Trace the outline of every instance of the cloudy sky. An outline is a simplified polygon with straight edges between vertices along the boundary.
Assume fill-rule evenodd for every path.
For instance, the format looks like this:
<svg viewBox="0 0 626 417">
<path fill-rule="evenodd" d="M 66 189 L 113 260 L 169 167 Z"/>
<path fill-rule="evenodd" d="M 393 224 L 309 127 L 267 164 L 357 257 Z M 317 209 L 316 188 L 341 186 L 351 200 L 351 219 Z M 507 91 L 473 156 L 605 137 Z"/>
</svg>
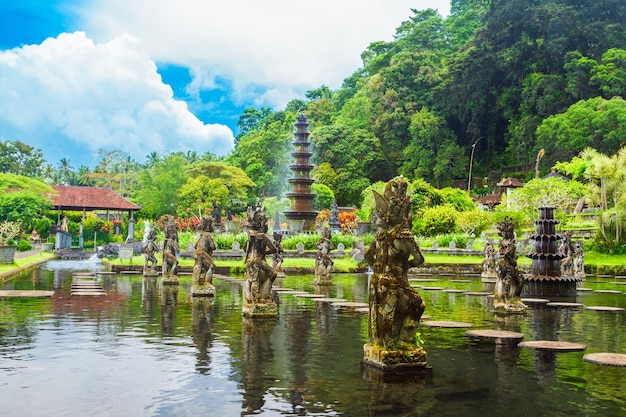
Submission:
<svg viewBox="0 0 626 417">
<path fill-rule="evenodd" d="M 61 158 L 67 158 L 75 169 L 82 165 L 94 166 L 99 159 L 96 151 L 122 149 L 141 163 L 150 152 L 197 151 L 225 155 L 232 149 L 237 119 L 244 109 L 251 106 L 281 109 L 293 98 L 303 98 L 306 91 L 325 85 L 337 90 L 345 79 L 361 66 L 360 55 L 371 42 L 393 39 L 395 29 L 412 15 L 411 9 L 436 8 L 445 16 L 449 11 L 449 0 L 320 0 L 308 3 L 282 0 L 0 0 L 0 140 L 19 140 L 42 150 L 47 161 L 56 166 Z"/>
</svg>

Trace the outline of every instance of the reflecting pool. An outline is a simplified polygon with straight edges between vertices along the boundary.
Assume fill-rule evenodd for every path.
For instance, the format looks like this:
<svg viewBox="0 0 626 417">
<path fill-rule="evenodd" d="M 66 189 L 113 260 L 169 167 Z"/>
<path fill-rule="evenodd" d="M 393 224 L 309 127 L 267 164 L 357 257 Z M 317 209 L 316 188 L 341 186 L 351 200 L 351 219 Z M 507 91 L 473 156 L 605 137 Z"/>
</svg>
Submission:
<svg viewBox="0 0 626 417">
<path fill-rule="evenodd" d="M 102 274 L 98 263 L 54 260 L 3 285 L 3 289 L 56 290 L 53 298 L 0 298 L 0 408 L 3 416 L 290 416 L 464 416 L 473 415 L 540 416 L 626 416 L 626 368 L 601 366 L 581 361 L 584 353 L 605 352 L 626 353 L 625 312 L 592 311 L 582 307 L 552 307 L 532 302 L 526 314 L 502 316 L 491 313 L 492 298 L 481 293 L 489 290 L 478 276 L 415 276 L 412 282 L 426 301 L 426 314 L 434 320 L 452 320 L 472 323 L 473 328 L 506 330 L 524 333 L 524 340 L 561 340 L 586 344 L 586 351 L 542 355 L 534 350 L 467 337 L 464 329 L 420 327 L 432 374 L 424 380 L 400 383 L 380 383 L 362 368 L 363 345 L 367 340 L 367 312 L 358 307 L 319 301 L 297 292 L 275 292 L 279 305 L 278 319 L 244 319 L 241 314 L 241 283 L 215 278 L 217 294 L 214 301 L 190 297 L 191 276 L 181 276 L 179 287 L 165 287 L 157 280 L 135 275 Z M 278 283 L 284 288 L 356 302 L 367 302 L 368 274 L 343 274 L 334 276 L 334 285 L 323 290 L 313 287 L 313 275 L 289 275 Z M 567 299 L 589 306 L 626 307 L 626 279 L 588 277 L 575 298 Z M 71 281 L 78 272 L 98 272 L 95 279 L 102 284 L 106 297 L 70 296 Z"/>
</svg>

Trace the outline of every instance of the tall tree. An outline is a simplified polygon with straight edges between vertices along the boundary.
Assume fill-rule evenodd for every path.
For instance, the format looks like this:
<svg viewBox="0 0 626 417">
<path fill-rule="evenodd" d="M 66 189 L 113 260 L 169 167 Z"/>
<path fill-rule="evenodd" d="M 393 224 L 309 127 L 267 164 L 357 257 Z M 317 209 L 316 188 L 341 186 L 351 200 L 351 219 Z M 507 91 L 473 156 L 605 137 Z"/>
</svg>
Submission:
<svg viewBox="0 0 626 417">
<path fill-rule="evenodd" d="M 45 162 L 42 151 L 20 141 L 0 141 L 0 172 L 11 173 L 18 175 L 30 176 L 35 177 L 41 176 Z"/>
</svg>

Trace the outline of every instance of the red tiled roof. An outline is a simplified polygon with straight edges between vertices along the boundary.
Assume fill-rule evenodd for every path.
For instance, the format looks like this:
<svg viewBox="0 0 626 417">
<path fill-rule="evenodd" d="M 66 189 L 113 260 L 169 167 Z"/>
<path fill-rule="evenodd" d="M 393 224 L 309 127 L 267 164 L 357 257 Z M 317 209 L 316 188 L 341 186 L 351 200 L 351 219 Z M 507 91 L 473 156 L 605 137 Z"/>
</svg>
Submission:
<svg viewBox="0 0 626 417">
<path fill-rule="evenodd" d="M 485 205 L 495 205 L 500 204 L 501 200 L 501 194 L 499 193 L 493 193 L 487 195 L 480 199 L 480 203 L 484 204 Z"/>
<path fill-rule="evenodd" d="M 52 186 L 55 192 L 50 198 L 57 209 L 72 210 L 80 211 L 85 210 L 114 210 L 133 211 L 140 210 L 141 207 L 129 201 L 109 188 L 97 187 L 73 186 L 57 186 Z"/>
</svg>

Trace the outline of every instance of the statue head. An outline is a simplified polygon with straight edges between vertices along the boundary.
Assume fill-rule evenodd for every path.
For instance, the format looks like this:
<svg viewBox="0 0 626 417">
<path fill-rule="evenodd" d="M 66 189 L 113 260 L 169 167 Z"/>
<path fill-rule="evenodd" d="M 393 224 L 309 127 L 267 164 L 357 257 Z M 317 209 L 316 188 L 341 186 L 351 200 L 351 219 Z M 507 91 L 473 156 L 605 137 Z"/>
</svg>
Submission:
<svg viewBox="0 0 626 417">
<path fill-rule="evenodd" d="M 247 213 L 248 227 L 253 231 L 262 233 L 266 233 L 268 229 L 268 221 L 267 217 L 264 212 L 262 206 L 257 206 L 256 210 L 251 207 L 248 207 Z"/>
<path fill-rule="evenodd" d="M 213 218 L 209 216 L 203 216 L 200 221 L 199 230 L 207 232 L 213 232 L 215 229 L 215 222 Z"/>
<path fill-rule="evenodd" d="M 276 243 L 280 243 L 282 240 L 283 235 L 280 233 L 276 231 L 274 232 L 273 233 L 273 239 Z"/>
<path fill-rule="evenodd" d="M 405 223 L 407 227 L 411 228 L 411 216 L 410 211 L 412 202 L 407 194 L 408 185 L 403 176 L 391 180 L 386 184 L 383 195 L 373 190 L 375 205 L 375 210 L 379 225 L 384 228 L 391 228 L 401 224 Z"/>
</svg>

